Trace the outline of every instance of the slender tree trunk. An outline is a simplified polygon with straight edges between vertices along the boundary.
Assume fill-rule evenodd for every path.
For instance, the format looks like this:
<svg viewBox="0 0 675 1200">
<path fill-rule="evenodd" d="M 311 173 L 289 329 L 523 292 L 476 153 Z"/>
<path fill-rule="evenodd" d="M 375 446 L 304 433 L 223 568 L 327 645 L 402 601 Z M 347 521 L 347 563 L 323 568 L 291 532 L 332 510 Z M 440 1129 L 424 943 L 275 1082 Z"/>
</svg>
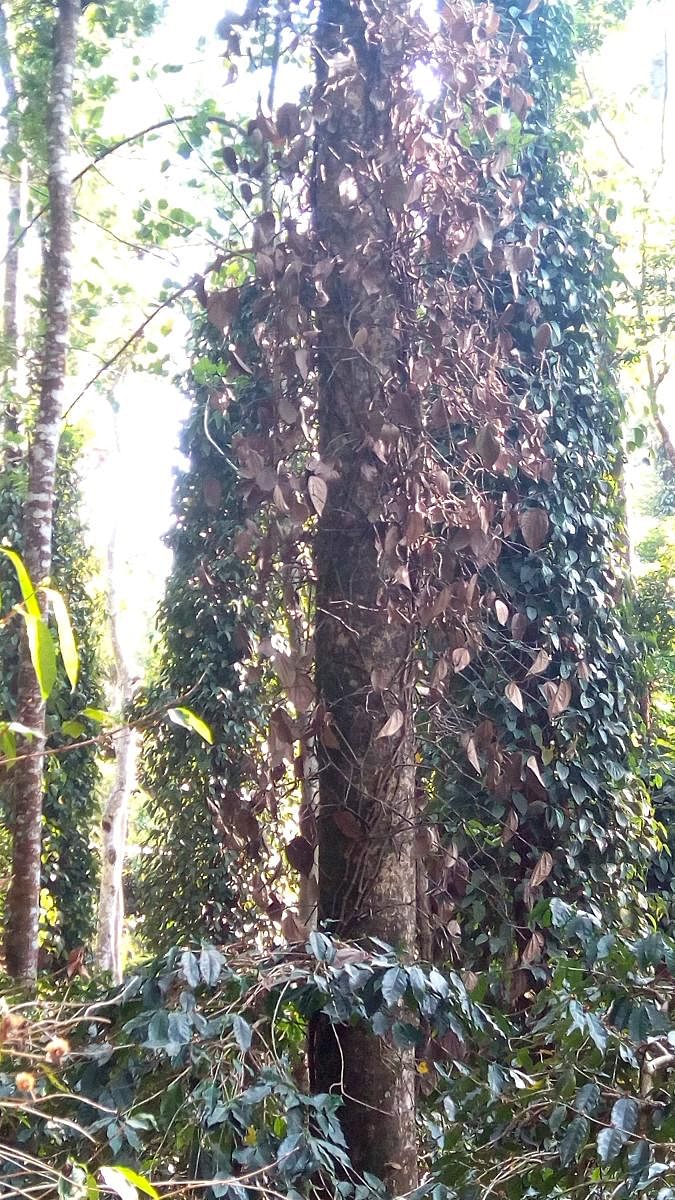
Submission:
<svg viewBox="0 0 675 1200">
<path fill-rule="evenodd" d="M 24 558 L 35 583 L 49 575 L 51 567 L 54 482 L 63 400 L 71 309 L 72 196 L 69 156 L 73 98 L 73 85 L 80 0 L 58 0 L 54 39 L 54 53 L 47 123 L 49 215 L 49 249 L 47 265 L 47 306 L 39 405 L 28 457 L 28 489 L 24 509 Z M 33 739 L 21 743 L 18 750 L 32 755 L 16 762 L 14 769 L 13 856 L 5 943 L 6 967 L 13 976 L 30 983 L 37 976 L 42 811 L 45 732 L 45 710 L 24 637 L 20 651 L 17 696 L 17 719 L 37 733 Z"/>
<path fill-rule="evenodd" d="M 122 981 L 122 940 L 124 915 L 123 871 L 127 837 L 129 799 L 135 785 L 137 744 L 135 731 L 125 726 L 115 737 L 115 779 L 104 809 L 102 820 L 101 854 L 101 873 L 95 957 L 100 970 L 110 972 L 116 984 Z M 117 704 L 123 713 L 132 695 L 130 674 L 126 664 L 120 633 L 119 608 L 115 586 L 114 537 L 108 551 L 108 597 L 112 643 L 116 677 Z"/>
<path fill-rule="evenodd" d="M 21 459 L 18 444 L 19 422 L 19 408 L 17 397 L 19 247 L 18 236 L 21 226 L 22 198 L 22 165 L 17 163 L 11 165 L 8 192 L 7 238 L 3 297 L 3 386 L 4 434 L 11 439 L 4 448 L 5 461 L 9 464 Z M 18 100 L 8 35 L 5 5 L 0 2 L 0 70 L 7 98 L 6 115 L 6 142 L 9 147 L 18 145 Z"/>
<path fill-rule="evenodd" d="M 319 751 L 319 918 L 326 931 L 351 938 L 378 936 L 405 956 L 414 954 L 416 937 L 414 838 L 415 814 L 415 751 L 412 708 L 410 591 L 384 581 L 381 561 L 390 503 L 401 487 L 398 463 L 383 465 L 368 447 L 368 431 L 376 433 L 388 419 L 389 395 L 403 384 L 395 312 L 402 299 L 392 265 L 392 230 L 379 169 L 394 162 L 399 149 L 392 143 L 390 81 L 396 74 L 408 3 L 389 0 L 387 43 L 370 42 L 359 6 L 349 0 L 323 0 L 317 33 L 318 90 L 330 90 L 330 120 L 317 125 L 314 194 L 315 234 L 326 256 L 336 264 L 328 282 L 329 303 L 321 309 L 319 407 L 321 457 L 336 467 L 319 524 L 316 553 L 317 589 L 316 650 L 317 687 L 328 731 Z M 313 1086 L 318 1090 L 343 1089 L 343 1121 L 354 1167 L 380 1176 L 394 1194 L 414 1188 L 417 1180 L 413 1059 L 362 1027 L 334 1027 L 321 1019 L 313 1025 L 310 1044 Z M 352 338 L 359 327 L 368 331 L 368 354 L 357 353 Z M 349 172 L 359 197 L 346 209 L 342 192 Z M 393 735 L 379 736 L 387 723 Z"/>
</svg>

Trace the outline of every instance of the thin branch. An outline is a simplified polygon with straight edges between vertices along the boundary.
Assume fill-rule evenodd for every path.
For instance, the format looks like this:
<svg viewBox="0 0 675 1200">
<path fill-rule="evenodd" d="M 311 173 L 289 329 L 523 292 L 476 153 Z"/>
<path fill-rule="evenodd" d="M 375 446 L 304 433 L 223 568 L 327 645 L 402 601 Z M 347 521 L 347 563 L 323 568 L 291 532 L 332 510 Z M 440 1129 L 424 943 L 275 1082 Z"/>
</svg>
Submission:
<svg viewBox="0 0 675 1200">
<path fill-rule="evenodd" d="M 128 349 L 141 338 L 147 328 L 155 319 L 162 312 L 191 290 L 197 290 L 202 287 L 206 277 L 221 268 L 229 260 L 237 257 L 248 256 L 251 252 L 248 248 L 219 255 L 217 259 L 207 267 L 203 273 L 194 275 L 188 282 L 175 290 L 164 300 L 158 304 L 116 351 L 103 363 L 93 376 L 89 379 L 64 412 L 63 419 L 65 421 L 76 405 L 99 379 L 109 370 L 118 363 Z"/>
<path fill-rule="evenodd" d="M 108 146 L 96 156 L 71 179 L 72 186 L 80 181 L 103 160 L 118 150 L 139 140 L 151 133 L 167 127 L 174 127 L 195 119 L 196 114 L 188 114 L 181 117 L 172 116 L 157 122 Z M 29 223 L 20 230 L 15 240 L 8 248 L 7 253 L 0 263 L 4 262 L 7 256 L 25 237 L 32 228 L 48 210 L 48 204 L 44 204 L 34 215 Z M 243 132 L 237 124 L 222 117 L 214 115 L 204 117 L 209 123 Z"/>
<path fill-rule="evenodd" d="M 603 129 L 613 144 L 618 154 L 622 160 L 634 174 L 637 174 L 635 166 L 622 149 L 615 134 L 606 121 L 596 101 L 587 75 L 584 67 L 582 65 L 581 74 L 583 79 L 590 99 L 593 105 L 594 113 Z"/>
<path fill-rule="evenodd" d="M 667 110 L 669 95 L 669 59 L 668 36 L 667 29 L 664 28 L 664 86 L 662 106 L 660 138 L 661 162 L 661 168 L 664 169 L 666 164 L 666 134 Z"/>
</svg>

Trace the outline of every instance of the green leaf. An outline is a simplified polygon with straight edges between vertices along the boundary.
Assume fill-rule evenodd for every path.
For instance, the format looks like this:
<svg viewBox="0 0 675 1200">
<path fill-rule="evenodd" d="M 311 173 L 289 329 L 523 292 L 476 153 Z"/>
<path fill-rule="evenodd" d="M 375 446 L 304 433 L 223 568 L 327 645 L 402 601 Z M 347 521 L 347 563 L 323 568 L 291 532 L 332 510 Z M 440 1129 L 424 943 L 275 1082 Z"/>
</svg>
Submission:
<svg viewBox="0 0 675 1200">
<path fill-rule="evenodd" d="M 392 1034 L 395 1044 L 400 1048 L 405 1049 L 415 1047 L 421 1043 L 422 1039 L 420 1031 L 417 1027 L 407 1022 L 395 1022 L 392 1027 Z"/>
<path fill-rule="evenodd" d="M 114 717 L 109 713 L 101 709 L 90 707 L 83 709 L 81 715 L 100 724 L 114 725 L 115 721 Z"/>
<path fill-rule="evenodd" d="M 168 718 L 174 723 L 179 726 L 197 733 L 205 742 L 212 745 L 214 741 L 213 734 L 208 724 L 189 709 L 185 707 L 170 708 L 167 713 Z"/>
<path fill-rule="evenodd" d="M 567 1167 L 576 1159 L 588 1139 L 589 1129 L 589 1122 L 585 1116 L 577 1116 L 569 1124 L 559 1146 L 559 1153 L 562 1166 Z"/>
<path fill-rule="evenodd" d="M 643 1139 L 639 1139 L 631 1148 L 628 1153 L 628 1163 L 630 1171 L 634 1175 L 639 1175 L 649 1165 L 651 1154 L 649 1143 Z"/>
<path fill-rule="evenodd" d="M 57 678 L 56 658 L 53 640 L 46 623 L 41 615 L 37 617 L 31 612 L 22 610 L 21 614 L 25 622 L 31 660 L 38 683 L 42 699 L 46 701 L 51 693 Z"/>
<path fill-rule="evenodd" d="M 124 1200 L 129 1200 L 139 1192 L 151 1197 L 155 1200 L 159 1200 L 159 1192 L 147 1179 L 128 1167 L 119 1166 L 117 1167 L 101 1167 L 100 1173 L 104 1183 L 108 1189 L 114 1191 Z"/>
<path fill-rule="evenodd" d="M 407 973 L 402 967 L 392 967 L 384 974 L 381 984 L 381 989 L 382 995 L 388 1007 L 392 1007 L 400 1001 L 406 990 L 408 981 Z"/>
<path fill-rule="evenodd" d="M 16 551 L 4 546 L 0 546 L 0 552 L 8 558 L 14 567 L 26 611 L 38 618 L 42 616 L 35 588 L 21 557 Z"/>
<path fill-rule="evenodd" d="M 195 954 L 187 950 L 181 954 L 181 967 L 185 978 L 188 984 L 194 988 L 198 986 L 200 982 L 200 974 L 198 962 Z"/>
<path fill-rule="evenodd" d="M 199 966 L 202 978 L 207 985 L 213 986 L 219 979 L 224 959 L 222 955 L 215 947 L 208 945 L 204 945 L 199 956 Z"/>
<path fill-rule="evenodd" d="M 636 1129 L 639 1113 L 638 1103 L 634 1099 L 628 1098 L 622 1098 L 617 1100 L 612 1109 L 611 1116 L 611 1123 L 613 1127 L 627 1134 L 631 1133 Z"/>
<path fill-rule="evenodd" d="M 621 1151 L 626 1140 L 626 1136 L 623 1131 L 614 1127 L 605 1127 L 598 1133 L 597 1142 L 598 1155 L 602 1163 L 607 1163 L 615 1159 Z"/>
<path fill-rule="evenodd" d="M 70 737 L 77 738 L 85 731 L 84 726 L 78 720 L 67 720 L 62 723 L 60 732 Z"/>
<path fill-rule="evenodd" d="M 246 1053 L 250 1049 L 252 1041 L 252 1031 L 250 1026 L 244 1018 L 237 1014 L 233 1018 L 232 1028 L 237 1042 L 242 1053 Z"/>
<path fill-rule="evenodd" d="M 579 1089 L 575 1098 L 574 1107 L 577 1112 L 584 1114 L 590 1113 L 596 1109 L 599 1103 L 600 1097 L 600 1089 L 596 1082 L 589 1082 Z"/>
<path fill-rule="evenodd" d="M 308 944 L 311 952 L 319 962 L 324 961 L 329 964 L 334 961 L 336 954 L 336 950 L 331 939 L 319 931 L 312 931 L 309 937 Z"/>
<path fill-rule="evenodd" d="M 79 675 L 80 662 L 69 615 L 63 597 L 57 590 L 46 587 L 43 590 L 50 600 L 56 621 L 61 655 L 72 690 L 76 688 Z"/>
</svg>

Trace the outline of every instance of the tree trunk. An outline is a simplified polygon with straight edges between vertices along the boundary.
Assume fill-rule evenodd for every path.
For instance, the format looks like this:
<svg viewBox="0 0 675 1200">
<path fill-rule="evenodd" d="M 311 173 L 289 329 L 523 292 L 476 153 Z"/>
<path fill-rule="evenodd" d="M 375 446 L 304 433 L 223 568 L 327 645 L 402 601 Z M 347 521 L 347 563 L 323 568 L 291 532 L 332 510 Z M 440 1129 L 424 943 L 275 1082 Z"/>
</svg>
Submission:
<svg viewBox="0 0 675 1200">
<path fill-rule="evenodd" d="M 19 236 L 21 225 L 22 197 L 22 165 L 18 163 L 12 165 L 8 188 L 7 241 L 6 245 L 3 299 L 3 383 L 4 434 L 10 438 L 4 449 L 5 461 L 9 464 L 21 459 L 18 445 L 19 423 L 19 407 L 17 399 L 18 312 Z M 18 145 L 18 97 L 12 62 L 4 4 L 0 3 L 0 69 L 7 99 L 6 112 L 6 143 L 9 147 Z"/>
<path fill-rule="evenodd" d="M 330 119 L 318 122 L 314 184 L 314 233 L 327 259 L 336 259 L 327 287 L 331 299 L 320 311 L 319 416 L 321 458 L 335 467 L 317 534 L 316 676 L 319 701 L 325 715 L 319 751 L 319 918 L 327 932 L 352 938 L 379 937 L 405 956 L 413 956 L 416 940 L 414 837 L 415 813 L 415 750 L 411 688 L 410 591 L 384 581 L 381 563 L 382 545 L 391 514 L 387 507 L 402 485 L 398 463 L 384 465 L 368 446 L 368 433 L 377 436 L 388 416 L 391 388 L 403 386 L 395 312 L 402 299 L 392 266 L 392 227 L 379 178 L 381 164 L 394 162 L 398 148 L 392 144 L 389 81 L 396 75 L 408 4 L 393 0 L 387 8 L 387 44 L 370 42 L 358 5 L 347 0 L 323 0 L 317 34 L 318 93 L 329 98 Z M 312 1027 L 310 1050 L 313 1086 L 319 1091 L 341 1088 L 345 1101 L 342 1117 L 354 1168 L 378 1175 L 395 1194 L 417 1186 L 413 1056 L 387 1045 L 364 1026 L 335 1028 L 321 1019 Z M 368 331 L 368 354 L 358 353 L 352 339 L 360 327 Z M 347 208 L 341 195 L 346 183 L 359 197 Z M 379 736 L 387 722 L 393 735 Z"/>
<path fill-rule="evenodd" d="M 72 199 L 69 156 L 73 97 L 73 84 L 80 0 L 58 0 L 54 39 L 54 53 L 47 123 L 49 218 L 49 248 L 47 266 L 47 313 L 42 353 L 40 399 L 28 457 L 28 488 L 24 509 L 24 558 L 35 584 L 49 575 L 51 567 L 54 482 L 63 400 L 71 308 Z M 18 753 L 31 755 L 17 761 L 14 770 L 13 853 L 5 944 L 7 970 L 15 977 L 30 983 L 36 978 L 40 885 L 41 836 L 45 731 L 45 708 L 30 660 L 25 636 L 20 649 L 17 696 L 17 720 L 37 732 L 35 738 L 21 741 Z"/>
<path fill-rule="evenodd" d="M 135 785 L 136 771 L 137 737 L 134 730 L 124 727 L 114 738 L 116 766 L 114 783 L 106 802 L 102 819 L 101 852 L 101 873 L 95 956 L 98 969 L 111 973 L 114 983 L 122 982 L 122 941 L 124 913 L 123 873 L 127 836 L 129 799 Z M 119 609 L 115 586 L 114 537 L 108 551 L 108 598 L 112 643 L 116 677 L 117 705 L 123 714 L 132 694 L 130 674 L 126 664 L 120 633 Z"/>
</svg>

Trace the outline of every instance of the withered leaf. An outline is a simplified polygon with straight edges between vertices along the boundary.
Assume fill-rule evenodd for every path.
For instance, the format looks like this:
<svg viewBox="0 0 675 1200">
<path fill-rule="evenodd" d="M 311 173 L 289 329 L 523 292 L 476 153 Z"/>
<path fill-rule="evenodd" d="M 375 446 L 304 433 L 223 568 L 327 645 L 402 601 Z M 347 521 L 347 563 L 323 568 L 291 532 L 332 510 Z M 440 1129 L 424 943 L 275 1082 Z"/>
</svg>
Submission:
<svg viewBox="0 0 675 1200">
<path fill-rule="evenodd" d="M 548 851 L 544 851 L 534 867 L 528 883 L 531 888 L 539 886 L 548 878 L 553 868 L 553 860 L 551 855 Z"/>
<path fill-rule="evenodd" d="M 545 785 L 541 775 L 538 762 L 535 756 L 533 755 L 528 757 L 526 764 L 527 769 L 534 775 L 541 787 L 545 789 Z"/>
<path fill-rule="evenodd" d="M 521 512 L 519 516 L 519 523 L 523 538 L 529 549 L 536 551 L 542 548 L 547 539 L 549 527 L 549 517 L 545 510 L 538 507 L 530 507 Z"/>
<path fill-rule="evenodd" d="M 301 835 L 298 835 L 289 842 L 285 848 L 285 853 L 291 867 L 305 877 L 309 876 L 313 867 L 314 859 L 314 849 L 308 839 Z"/>
<path fill-rule="evenodd" d="M 362 823 L 358 817 L 349 809 L 342 809 L 333 813 L 332 820 L 344 837 L 350 840 L 359 840 L 363 838 L 364 832 L 364 828 Z"/>
<path fill-rule="evenodd" d="M 550 695 L 548 703 L 548 715 L 552 719 L 560 715 L 569 707 L 572 697 L 572 685 L 568 679 L 561 679 L 556 686 L 555 691 Z"/>
<path fill-rule="evenodd" d="M 528 675 L 536 675 L 541 673 L 547 669 L 551 661 L 551 657 L 544 649 L 539 650 L 528 671 Z"/>
<path fill-rule="evenodd" d="M 318 516 L 322 515 L 327 498 L 327 484 L 325 480 L 316 475 L 310 475 L 308 482 L 308 491 L 310 499 L 314 509 Z"/>
<path fill-rule="evenodd" d="M 545 942 L 544 935 L 535 930 L 532 934 L 522 953 L 522 963 L 527 964 L 539 961 L 544 948 Z"/>
<path fill-rule="evenodd" d="M 516 612 L 513 617 L 511 623 L 511 628 L 513 636 L 516 640 L 522 640 L 529 626 L 529 620 L 524 612 Z"/>
<path fill-rule="evenodd" d="M 488 251 L 492 250 L 496 226 L 494 221 L 490 215 L 484 207 L 479 205 L 477 209 L 477 215 L 475 223 L 475 228 L 479 241 Z"/>
<path fill-rule="evenodd" d="M 519 825 L 519 819 L 515 809 L 509 809 L 504 821 L 501 838 L 502 844 L 506 845 L 511 840 L 518 829 Z"/>
<path fill-rule="evenodd" d="M 481 768 L 474 739 L 472 736 L 468 741 L 466 747 L 466 751 L 469 761 L 479 775 L 481 774 Z"/>
<path fill-rule="evenodd" d="M 465 669 L 470 664 L 471 660 L 470 651 L 465 647 L 460 647 L 452 650 L 452 665 L 455 672 L 459 673 Z"/>
<path fill-rule="evenodd" d="M 305 674 L 298 674 L 293 682 L 288 688 L 288 695 L 297 712 L 302 713 L 308 712 L 313 706 L 315 699 L 315 690 L 313 682 L 309 675 Z"/>
<path fill-rule="evenodd" d="M 505 694 L 507 698 L 520 712 L 524 712 L 524 702 L 522 693 L 519 687 L 514 681 L 510 681 L 505 688 Z"/>
<path fill-rule="evenodd" d="M 211 323 L 222 332 L 228 328 L 237 312 L 239 305 L 239 288 L 234 287 L 212 292 L 207 299 L 207 314 Z"/>
<path fill-rule="evenodd" d="M 534 338 L 534 348 L 539 353 L 543 353 L 551 346 L 553 332 L 550 324 L 546 322 L 541 325 L 537 328 Z"/>
<path fill-rule="evenodd" d="M 301 943 L 307 941 L 309 934 L 309 930 L 292 911 L 287 910 L 281 918 L 281 929 L 284 936 L 289 944 Z"/>
<path fill-rule="evenodd" d="M 384 691 L 391 683 L 393 676 L 393 672 L 390 668 L 376 667 L 371 672 L 371 684 L 374 690 L 378 692 Z"/>
<path fill-rule="evenodd" d="M 505 626 L 509 619 L 509 609 L 505 602 L 499 599 L 497 599 L 494 606 L 497 619 L 500 625 Z"/>
<path fill-rule="evenodd" d="M 404 715 L 401 709 L 395 708 L 382 728 L 377 735 L 377 739 L 393 736 L 401 730 L 404 724 Z"/>
<path fill-rule="evenodd" d="M 497 439 L 488 425 L 478 431 L 475 438 L 475 448 L 476 452 L 485 466 L 489 469 L 493 466 L 499 456 L 501 447 Z"/>
<path fill-rule="evenodd" d="M 310 356 L 309 351 L 305 348 L 300 348 L 295 351 L 295 359 L 298 370 L 303 380 L 306 381 L 309 373 L 310 365 Z"/>
</svg>

